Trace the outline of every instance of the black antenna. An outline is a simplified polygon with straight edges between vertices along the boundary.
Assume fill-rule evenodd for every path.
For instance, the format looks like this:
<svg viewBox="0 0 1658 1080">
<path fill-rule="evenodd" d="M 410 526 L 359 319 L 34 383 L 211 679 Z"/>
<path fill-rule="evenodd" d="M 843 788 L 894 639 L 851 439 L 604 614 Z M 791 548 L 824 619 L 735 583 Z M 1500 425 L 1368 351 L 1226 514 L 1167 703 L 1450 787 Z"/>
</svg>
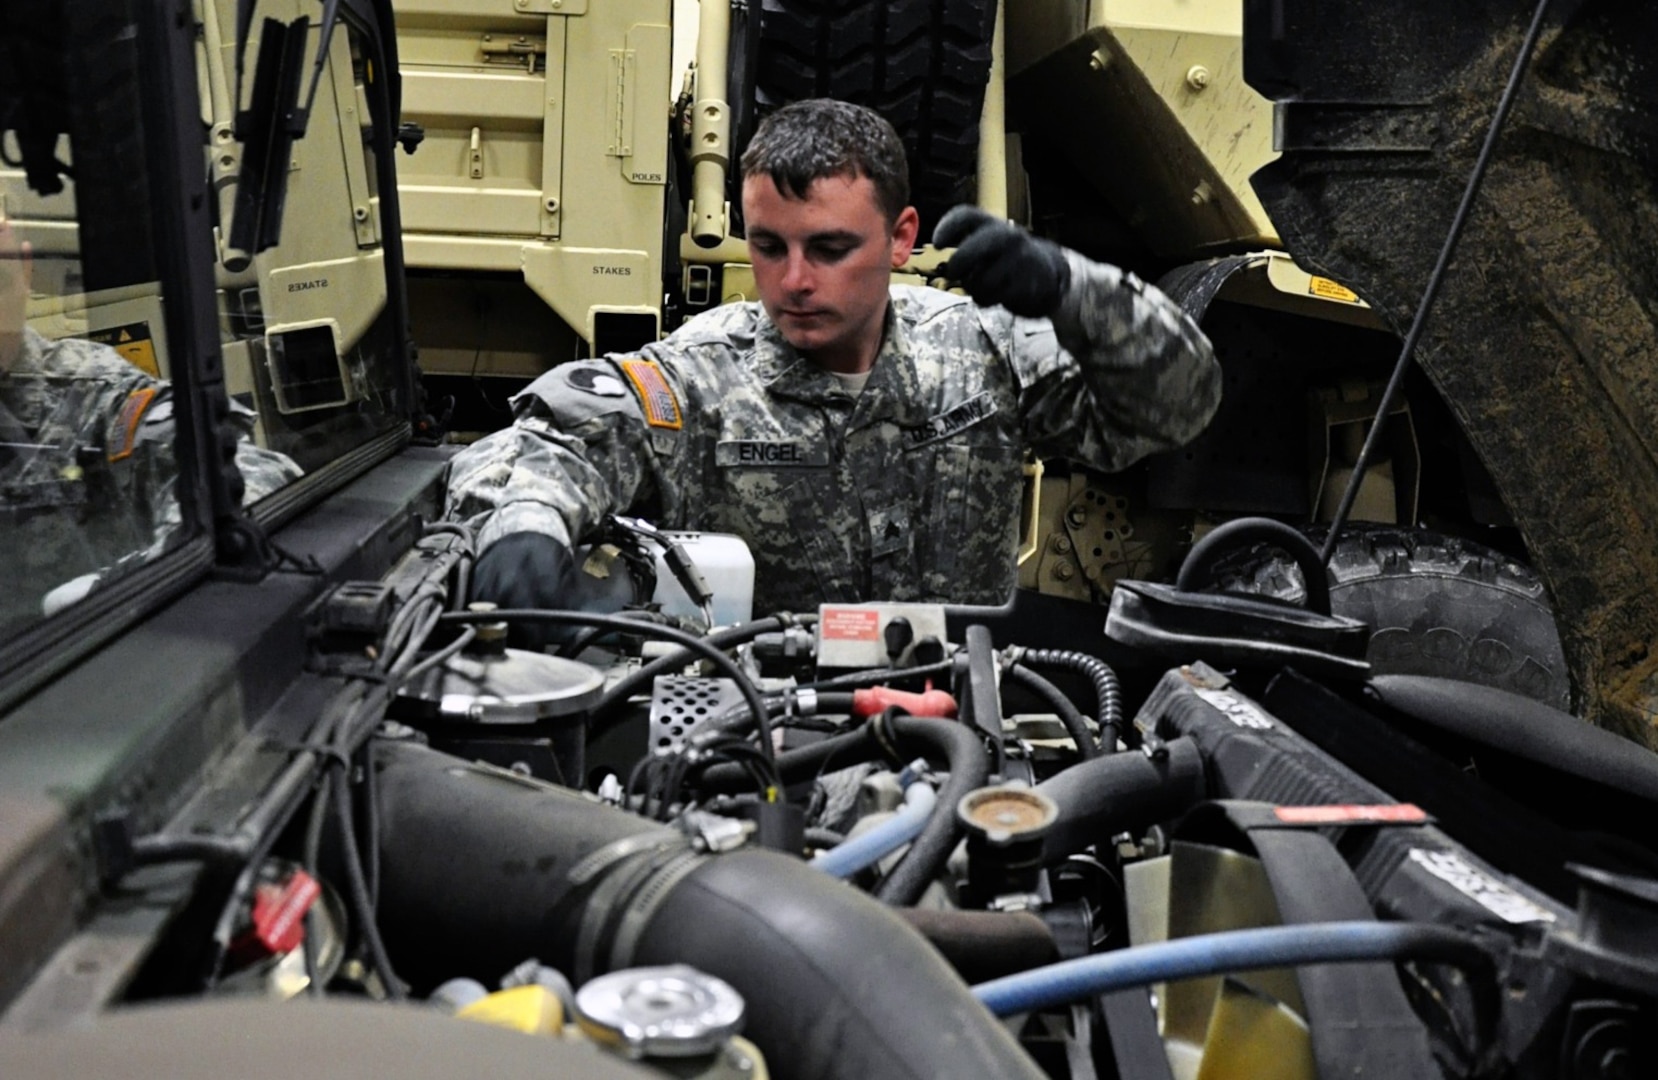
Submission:
<svg viewBox="0 0 1658 1080">
<path fill-rule="evenodd" d="M 1486 172 L 1499 134 L 1513 105 L 1536 45 L 1550 0 L 1539 0 L 1530 25 L 1497 108 L 1452 224 L 1401 350 L 1399 357 L 1320 551 L 1320 561 L 1328 566 L 1342 530 L 1355 502 L 1366 470 L 1378 446 L 1385 423 L 1398 396 L 1418 343 Z"/>
</svg>

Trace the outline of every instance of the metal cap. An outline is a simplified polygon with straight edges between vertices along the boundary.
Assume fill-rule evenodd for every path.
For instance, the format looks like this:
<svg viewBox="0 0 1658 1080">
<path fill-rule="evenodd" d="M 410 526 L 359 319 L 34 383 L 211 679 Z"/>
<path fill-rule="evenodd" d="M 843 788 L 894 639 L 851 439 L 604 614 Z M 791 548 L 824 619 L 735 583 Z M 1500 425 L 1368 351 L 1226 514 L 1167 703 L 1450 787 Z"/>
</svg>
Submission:
<svg viewBox="0 0 1658 1080">
<path fill-rule="evenodd" d="M 741 1028 L 746 1005 L 736 990 L 722 980 L 685 965 L 629 969 L 594 978 L 577 990 L 575 1001 L 578 1023 L 589 1035 L 601 1041 L 618 1045 L 635 1058 L 697 1056 L 714 1052 Z"/>
<path fill-rule="evenodd" d="M 505 642 L 508 635 L 508 624 L 502 621 L 474 623 L 476 634 L 476 642 L 481 645 L 494 646 Z M 497 603 L 490 601 L 472 601 L 467 606 L 467 611 L 474 613 L 481 614 L 500 610 Z"/>
<path fill-rule="evenodd" d="M 957 808 L 958 817 L 970 832 L 981 836 L 992 845 L 1001 846 L 1042 838 L 1058 816 L 1059 808 L 1051 798 L 1030 788 L 1013 786 L 990 786 L 970 792 L 959 801 Z"/>
<path fill-rule="evenodd" d="M 403 687 L 392 712 L 398 718 L 411 722 L 442 721 L 482 724 L 525 724 L 586 711 L 602 696 L 604 677 L 598 670 L 576 661 L 508 648 L 497 654 L 457 655 Z"/>
</svg>

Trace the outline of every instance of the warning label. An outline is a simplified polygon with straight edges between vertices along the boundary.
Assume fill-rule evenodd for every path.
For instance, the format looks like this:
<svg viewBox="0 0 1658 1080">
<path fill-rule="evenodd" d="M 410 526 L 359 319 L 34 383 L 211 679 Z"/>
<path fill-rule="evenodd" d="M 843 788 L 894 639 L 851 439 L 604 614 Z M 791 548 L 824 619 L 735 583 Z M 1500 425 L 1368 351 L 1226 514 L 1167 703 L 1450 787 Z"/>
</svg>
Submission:
<svg viewBox="0 0 1658 1080">
<path fill-rule="evenodd" d="M 825 640 L 875 641 L 879 640 L 879 613 L 875 610 L 826 607 L 821 611 L 819 629 L 821 638 Z"/>
<path fill-rule="evenodd" d="M 1361 303 L 1360 299 L 1357 294 L 1336 282 L 1330 279 L 1314 275 L 1309 278 L 1309 294 L 1322 298 L 1355 304 Z"/>
<path fill-rule="evenodd" d="M 153 339 L 147 321 L 93 331 L 87 335 L 88 340 L 110 346 L 125 359 L 153 377 L 161 377 Z"/>
<path fill-rule="evenodd" d="M 1409 858 L 1433 875 L 1509 923 L 1555 922 L 1554 914 L 1488 875 L 1453 852 L 1411 848 Z"/>
</svg>

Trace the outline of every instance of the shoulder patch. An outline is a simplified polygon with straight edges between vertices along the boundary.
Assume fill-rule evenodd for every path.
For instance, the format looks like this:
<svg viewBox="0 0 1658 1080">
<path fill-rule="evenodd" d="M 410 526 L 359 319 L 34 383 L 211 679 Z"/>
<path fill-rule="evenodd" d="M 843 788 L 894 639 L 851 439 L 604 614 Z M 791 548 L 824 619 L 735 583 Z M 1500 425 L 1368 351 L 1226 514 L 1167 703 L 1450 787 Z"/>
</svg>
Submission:
<svg viewBox="0 0 1658 1080">
<path fill-rule="evenodd" d="M 565 377 L 567 383 L 571 386 L 598 397 L 611 398 L 626 396 L 626 386 L 617 378 L 593 366 L 572 367 Z"/>
<path fill-rule="evenodd" d="M 653 427 L 680 430 L 683 426 L 682 413 L 678 402 L 666 378 L 656 362 L 640 358 L 630 358 L 619 361 L 619 366 L 638 391 L 647 423 Z"/>
<path fill-rule="evenodd" d="M 130 392 L 112 422 L 106 447 L 107 461 L 114 462 L 125 459 L 133 453 L 138 429 L 145 411 L 157 395 L 157 390 L 152 386 Z"/>
</svg>

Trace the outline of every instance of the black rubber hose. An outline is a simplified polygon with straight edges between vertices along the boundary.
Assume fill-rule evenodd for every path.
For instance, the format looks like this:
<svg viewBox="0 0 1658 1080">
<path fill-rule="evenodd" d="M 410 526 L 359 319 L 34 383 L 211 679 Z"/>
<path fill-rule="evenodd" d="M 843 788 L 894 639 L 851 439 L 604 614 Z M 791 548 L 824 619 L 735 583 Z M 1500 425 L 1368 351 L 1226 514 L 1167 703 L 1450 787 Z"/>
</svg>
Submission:
<svg viewBox="0 0 1658 1080">
<path fill-rule="evenodd" d="M 816 694 L 814 715 L 822 714 L 835 715 L 850 715 L 854 705 L 854 695 L 850 692 L 839 691 L 835 692 L 821 692 Z"/>
<path fill-rule="evenodd" d="M 437 616 L 436 622 L 470 624 L 499 620 L 510 623 L 516 621 L 543 622 L 554 625 L 602 627 L 670 641 L 678 644 L 686 655 L 707 660 L 733 681 L 748 704 L 749 714 L 758 731 L 760 750 L 770 769 L 774 755 L 772 735 L 764 701 L 754 683 L 731 658 L 724 654 L 713 636 L 695 637 L 671 627 L 636 620 L 580 612 L 548 609 L 501 609 L 485 612 L 451 612 Z"/>
<path fill-rule="evenodd" d="M 948 659 L 930 664 L 907 668 L 884 668 L 853 672 L 797 686 L 794 690 L 830 690 L 853 689 L 879 685 L 901 679 L 911 679 L 950 674 L 954 668 L 954 659 Z"/>
<path fill-rule="evenodd" d="M 1104 661 L 1087 653 L 1065 650 L 1027 650 L 1019 656 L 1019 662 L 1041 667 L 1065 668 L 1081 673 L 1092 682 L 1096 696 L 1096 715 L 1102 730 L 1101 745 L 1105 753 L 1115 752 L 1117 739 L 1127 733 L 1122 708 L 1120 683 L 1114 669 Z"/>
<path fill-rule="evenodd" d="M 1251 517 L 1235 519 L 1219 525 L 1196 543 L 1183 561 L 1177 576 L 1176 587 L 1182 591 L 1195 591 L 1210 583 L 1214 562 L 1222 555 L 1234 549 L 1261 542 L 1273 544 L 1290 556 L 1302 573 L 1306 590 L 1306 608 L 1321 615 L 1331 615 L 1328 574 L 1324 558 L 1304 533 L 1274 519 Z"/>
<path fill-rule="evenodd" d="M 891 911 L 790 856 L 748 848 L 717 856 L 695 855 L 679 833 L 575 793 L 467 763 L 414 744 L 398 742 L 380 748 L 383 842 L 382 927 L 401 972 L 426 989 L 455 975 L 494 980 L 529 955 L 575 975 L 583 955 L 601 961 L 593 969 L 686 962 L 733 985 L 750 1009 L 744 1032 L 772 1062 L 803 1080 L 868 1080 L 868 1076 L 1039 1079 L 1044 1074 L 971 994 L 936 951 Z"/>
<path fill-rule="evenodd" d="M 812 779 L 828 771 L 862 763 L 880 757 L 884 751 L 866 724 L 844 734 L 833 736 L 777 755 L 776 764 L 781 782 L 786 786 Z M 708 794 L 731 793 L 748 790 L 752 785 L 749 775 L 739 764 L 723 763 L 708 768 L 698 778 L 698 787 Z"/>
<path fill-rule="evenodd" d="M 885 739 L 876 731 L 873 719 L 843 734 L 835 735 L 777 755 L 776 761 L 780 779 L 787 786 L 816 778 L 826 772 L 886 757 L 897 767 L 920 755 L 948 768 L 951 763 L 949 749 L 956 742 L 934 730 L 942 726 L 966 731 L 957 721 L 894 715 L 885 731 L 891 737 Z M 733 793 L 750 789 L 752 782 L 739 764 L 724 763 L 708 767 L 699 777 L 699 787 L 708 794 Z"/>
<path fill-rule="evenodd" d="M 1012 664 L 1003 671 L 1007 678 L 1033 691 L 1051 705 L 1076 746 L 1079 753 L 1085 761 L 1101 756 L 1101 747 L 1089 727 L 1087 720 L 1068 697 L 1048 679 L 1021 664 Z"/>
<path fill-rule="evenodd" d="M 749 1011 L 743 1034 L 758 1043 L 777 1074 L 807 1080 L 889 1078 L 916 1080 L 949 1077 L 1037 1078 L 1044 1075 L 1005 1029 L 980 1021 L 981 1009 L 968 1010 L 969 993 L 949 964 L 893 911 L 794 859 L 745 849 L 704 863 L 675 888 L 641 937 L 632 960 L 638 964 L 688 963 L 730 982 L 743 996 Z"/>
<path fill-rule="evenodd" d="M 1054 800 L 1060 813 L 1044 840 L 1043 864 L 1055 865 L 1085 847 L 1126 831 L 1133 832 L 1177 816 L 1206 797 L 1203 763 L 1196 744 L 1186 736 L 1165 744 L 1155 757 L 1138 752 L 1114 754 L 1075 764 L 1036 786 L 1036 790 Z"/>
<path fill-rule="evenodd" d="M 967 983 L 973 984 L 1051 964 L 1059 960 L 1059 950 L 1051 928 L 1038 916 L 1029 912 L 1007 912 L 972 910 L 943 910 L 917 907 L 898 909 L 898 914 L 932 944 Z"/>
<path fill-rule="evenodd" d="M 945 755 L 949 775 L 939 791 L 935 811 L 901 859 L 875 889 L 875 896 L 886 903 L 903 906 L 915 905 L 930 883 L 938 877 L 947 859 L 965 832 L 954 809 L 964 796 L 986 784 L 990 768 L 984 745 L 975 733 L 959 722 L 891 715 L 887 713 L 869 723 L 879 738 L 890 715 L 889 728 L 905 753 L 912 740 Z"/>
<path fill-rule="evenodd" d="M 651 686 L 656 676 L 678 672 L 701 654 L 682 648 L 651 661 L 607 690 L 592 710 L 590 737 L 605 728 L 613 712 L 633 696 Z M 724 649 L 747 642 L 761 634 L 784 629 L 788 626 L 815 621 L 815 616 L 804 616 L 790 620 L 774 616 L 726 628 L 706 636 L 701 640 L 717 649 Z"/>
<path fill-rule="evenodd" d="M 804 838 L 808 847 L 823 850 L 831 849 L 846 841 L 846 836 L 842 833 L 831 829 L 819 827 L 807 827 L 804 831 Z"/>
</svg>

